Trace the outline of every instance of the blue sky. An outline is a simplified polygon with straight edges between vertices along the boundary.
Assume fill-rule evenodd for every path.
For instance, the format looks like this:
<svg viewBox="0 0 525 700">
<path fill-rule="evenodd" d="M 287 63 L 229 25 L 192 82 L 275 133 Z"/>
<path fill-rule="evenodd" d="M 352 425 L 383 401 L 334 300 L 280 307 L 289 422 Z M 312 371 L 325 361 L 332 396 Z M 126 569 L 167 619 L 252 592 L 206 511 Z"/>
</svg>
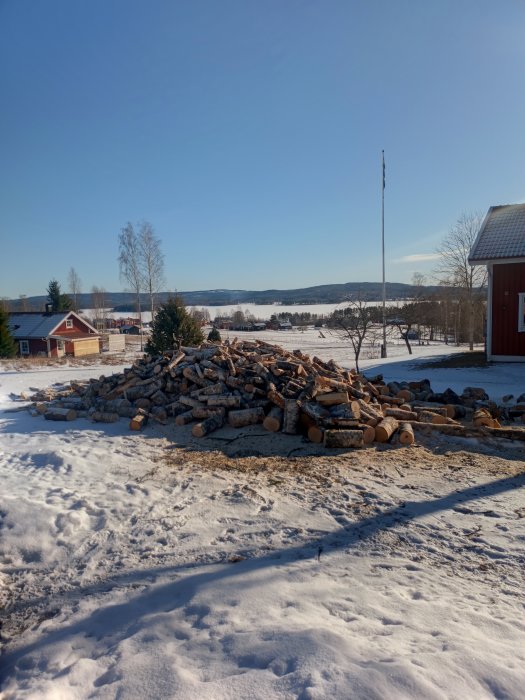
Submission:
<svg viewBox="0 0 525 700">
<path fill-rule="evenodd" d="M 113 292 L 123 288 L 118 276 L 118 232 L 129 221 L 150 220 L 162 242 L 166 260 L 166 289 L 186 290 L 216 288 L 287 288 L 352 281 L 376 281 L 381 279 L 381 149 L 385 149 L 387 181 L 385 195 L 387 280 L 409 282 L 414 272 L 429 273 L 436 262 L 427 259 L 462 211 L 485 211 L 490 205 L 525 201 L 525 4 L 520 0 L 369 0 L 197 0 L 193 1 L 77 0 L 1 0 L 0 5 L 0 245 L 1 257 L 0 296 L 43 294 L 50 278 L 57 278 L 66 290 L 69 267 L 74 266 L 86 292 L 95 284 Z"/>
</svg>

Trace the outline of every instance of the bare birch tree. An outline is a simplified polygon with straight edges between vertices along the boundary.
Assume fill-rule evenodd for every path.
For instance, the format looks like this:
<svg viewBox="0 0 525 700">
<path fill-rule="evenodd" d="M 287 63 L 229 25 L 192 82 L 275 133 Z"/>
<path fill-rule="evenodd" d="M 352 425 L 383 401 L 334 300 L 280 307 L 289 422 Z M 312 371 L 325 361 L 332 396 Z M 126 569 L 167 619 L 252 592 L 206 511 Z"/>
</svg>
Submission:
<svg viewBox="0 0 525 700">
<path fill-rule="evenodd" d="M 365 339 L 371 339 L 375 332 L 374 324 L 377 319 L 377 313 L 375 309 L 362 299 L 358 299 L 349 302 L 345 309 L 337 309 L 333 314 L 330 320 L 330 325 L 335 327 L 336 331 L 340 336 L 350 340 L 354 353 L 356 371 L 359 372 L 359 360 Z"/>
<path fill-rule="evenodd" d="M 460 291 L 466 302 L 468 313 L 468 330 L 469 348 L 473 351 L 474 339 L 474 327 L 476 292 L 480 288 L 486 285 L 487 273 L 485 267 L 470 267 L 468 260 L 470 251 L 482 224 L 483 216 L 479 213 L 463 213 L 456 222 L 442 242 L 437 251 L 441 256 L 441 260 L 436 269 L 435 274 L 442 284 L 451 284 Z"/>
<path fill-rule="evenodd" d="M 93 325 L 98 330 L 105 330 L 106 322 L 106 291 L 103 287 L 99 287 L 94 285 L 91 291 L 91 305 L 93 312 Z"/>
<path fill-rule="evenodd" d="M 142 321 L 141 300 L 140 296 L 143 289 L 144 277 L 142 272 L 141 259 L 141 248 L 138 234 L 134 229 L 132 224 L 129 221 L 126 226 L 122 228 L 119 237 L 119 266 L 121 279 L 127 283 L 129 290 L 135 295 L 136 306 L 139 317 L 139 323 L 141 330 L 141 340 L 142 338 Z"/>
<path fill-rule="evenodd" d="M 74 267 L 71 267 L 69 271 L 68 280 L 69 293 L 73 303 L 73 309 L 77 312 L 79 307 L 78 298 L 81 292 L 81 281 Z"/>
<path fill-rule="evenodd" d="M 151 315 L 153 320 L 155 312 L 155 295 L 160 292 L 164 282 L 164 256 L 161 250 L 161 241 L 155 234 L 152 225 L 146 221 L 140 224 L 140 228 L 138 234 L 138 245 L 140 256 L 139 262 L 143 281 L 143 288 L 149 294 Z"/>
</svg>

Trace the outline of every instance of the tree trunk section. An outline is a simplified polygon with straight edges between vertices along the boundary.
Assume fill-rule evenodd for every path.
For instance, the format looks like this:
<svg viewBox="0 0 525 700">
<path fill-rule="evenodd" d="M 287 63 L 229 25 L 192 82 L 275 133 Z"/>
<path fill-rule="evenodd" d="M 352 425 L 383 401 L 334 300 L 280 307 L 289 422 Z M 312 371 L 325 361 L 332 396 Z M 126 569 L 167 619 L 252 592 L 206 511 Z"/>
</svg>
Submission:
<svg viewBox="0 0 525 700">
<path fill-rule="evenodd" d="M 47 410 L 44 416 L 46 420 L 61 421 L 71 421 L 77 419 L 77 411 L 73 409 L 59 408 L 52 408 Z"/>
<path fill-rule="evenodd" d="M 299 403 L 294 399 L 286 399 L 285 403 L 283 421 L 283 432 L 287 434 L 297 434 L 300 411 Z"/>
<path fill-rule="evenodd" d="M 233 411 L 230 411 L 228 415 L 228 424 L 231 426 L 236 428 L 243 427 L 261 422 L 264 420 L 264 410 L 260 407 L 252 408 Z"/>
<path fill-rule="evenodd" d="M 146 414 L 141 413 L 134 416 L 131 420 L 129 424 L 129 429 L 136 431 L 140 431 L 147 423 L 147 418 L 148 418 Z"/>
<path fill-rule="evenodd" d="M 175 424 L 178 426 L 183 426 L 193 421 L 194 419 L 193 413 L 193 409 L 188 411 L 184 413 L 178 415 L 175 420 Z"/>
<path fill-rule="evenodd" d="M 281 428 L 282 423 L 283 419 L 283 410 L 275 405 L 265 418 L 263 422 L 263 427 L 267 430 L 271 432 L 278 432 Z"/>
<path fill-rule="evenodd" d="M 411 424 L 407 422 L 401 422 L 399 428 L 399 440 L 401 444 L 406 445 L 412 445 L 414 442 L 414 432 Z"/>
<path fill-rule="evenodd" d="M 384 443 L 388 441 L 399 427 L 399 423 L 395 418 L 390 416 L 386 416 L 375 428 L 376 434 L 376 440 L 381 443 Z"/>
<path fill-rule="evenodd" d="M 238 408 L 241 404 L 241 396 L 212 396 L 208 397 L 207 401 L 208 407 Z"/>
<path fill-rule="evenodd" d="M 212 432 L 218 429 L 223 426 L 224 422 L 224 416 L 219 413 L 214 414 L 202 422 L 197 424 L 193 426 L 192 431 L 192 435 L 195 437 L 203 437 Z"/>
<path fill-rule="evenodd" d="M 348 391 L 339 391 L 335 392 L 331 392 L 323 394 L 318 394 L 316 397 L 316 401 L 323 406 L 329 406 L 341 404 L 348 403 L 349 401 Z"/>
<path fill-rule="evenodd" d="M 324 434 L 324 446 L 328 448 L 360 448 L 364 446 L 364 436 L 362 430 L 326 430 Z"/>
</svg>

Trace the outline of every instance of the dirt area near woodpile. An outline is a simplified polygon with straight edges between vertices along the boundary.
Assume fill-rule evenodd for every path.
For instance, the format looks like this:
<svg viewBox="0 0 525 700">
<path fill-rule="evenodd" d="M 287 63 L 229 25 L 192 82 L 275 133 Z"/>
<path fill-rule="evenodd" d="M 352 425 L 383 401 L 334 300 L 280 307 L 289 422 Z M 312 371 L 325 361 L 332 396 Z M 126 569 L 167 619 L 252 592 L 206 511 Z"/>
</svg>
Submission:
<svg viewBox="0 0 525 700">
<path fill-rule="evenodd" d="M 203 439 L 192 438 L 190 427 L 162 431 L 170 442 L 161 459 L 173 464 L 198 463 L 202 469 L 236 471 L 247 473 L 286 474 L 288 478 L 298 474 L 309 475 L 324 482 L 332 480 L 334 468 L 373 469 L 383 470 L 398 478 L 422 471 L 441 472 L 445 475 L 456 472 L 464 467 L 474 467 L 477 471 L 488 475 L 507 474 L 517 474 L 525 468 L 525 452 L 524 443 L 494 438 L 487 438 L 482 440 L 441 435 L 420 436 L 413 445 L 407 447 L 394 444 L 375 444 L 365 448 L 352 450 L 344 449 L 327 450 L 324 446 L 311 443 L 304 438 L 263 431 L 259 425 L 241 430 L 224 428 L 220 431 Z"/>
</svg>

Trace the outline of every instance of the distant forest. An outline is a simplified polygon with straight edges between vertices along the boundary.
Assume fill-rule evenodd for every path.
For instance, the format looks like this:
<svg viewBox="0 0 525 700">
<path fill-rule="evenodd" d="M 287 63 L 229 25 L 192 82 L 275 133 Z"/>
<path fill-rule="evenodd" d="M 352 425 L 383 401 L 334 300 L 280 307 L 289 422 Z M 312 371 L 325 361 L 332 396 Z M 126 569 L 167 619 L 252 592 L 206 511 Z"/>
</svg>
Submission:
<svg viewBox="0 0 525 700">
<path fill-rule="evenodd" d="M 380 301 L 382 297 L 382 284 L 377 282 L 363 282 L 314 286 L 301 289 L 252 291 L 246 290 L 209 290 L 186 292 L 177 292 L 187 306 L 214 306 L 248 304 L 259 304 L 264 305 L 278 303 L 287 305 L 306 304 L 339 303 L 358 298 L 369 301 Z M 439 286 L 416 287 L 410 284 L 396 283 L 386 283 L 387 300 L 404 300 L 413 298 L 417 292 L 432 293 L 440 290 Z M 135 310 L 135 302 L 132 294 L 124 292 L 105 292 L 104 297 L 107 307 L 119 312 L 130 312 Z M 44 310 L 47 297 L 45 295 L 8 300 L 9 309 L 20 310 L 22 303 L 26 310 Z M 92 294 L 82 293 L 77 296 L 77 302 L 80 309 L 92 308 Z M 158 302 L 164 301 L 175 293 L 163 292 L 156 296 Z M 145 309 L 148 307 L 148 296 L 144 294 L 140 296 Z"/>
</svg>

